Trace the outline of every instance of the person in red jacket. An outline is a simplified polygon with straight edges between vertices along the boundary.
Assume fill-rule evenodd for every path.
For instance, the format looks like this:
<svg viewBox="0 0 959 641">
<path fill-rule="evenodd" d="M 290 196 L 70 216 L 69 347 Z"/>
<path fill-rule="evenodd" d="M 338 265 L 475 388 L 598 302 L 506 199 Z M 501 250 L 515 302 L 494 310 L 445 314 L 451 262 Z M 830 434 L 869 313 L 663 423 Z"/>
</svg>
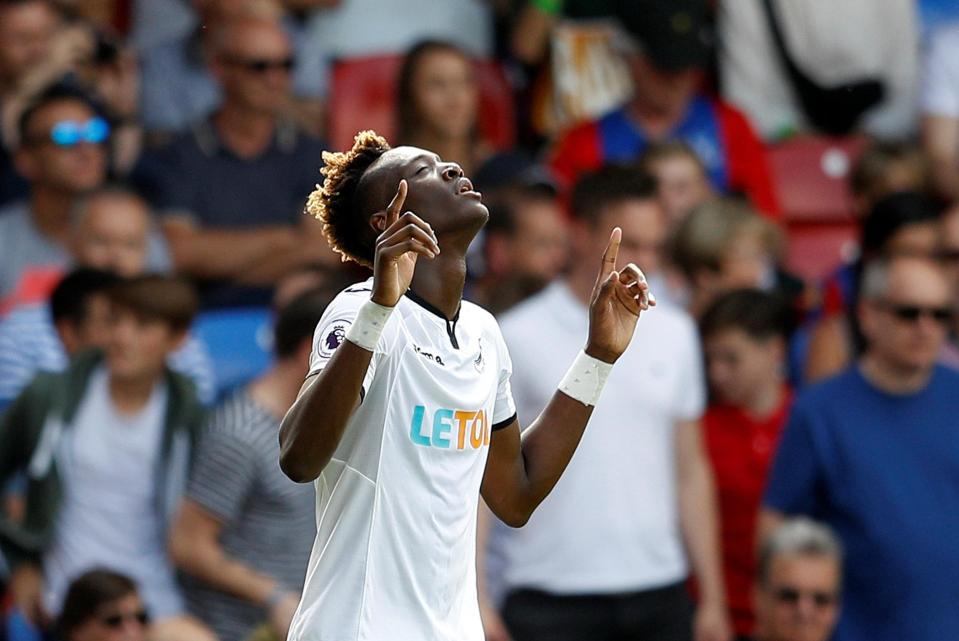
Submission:
<svg viewBox="0 0 959 641">
<path fill-rule="evenodd" d="M 551 151 L 550 164 L 559 179 L 571 186 L 580 174 L 610 162 L 630 162 L 635 160 L 653 143 L 674 140 L 683 140 L 694 149 L 706 167 L 713 187 L 720 193 L 739 192 L 745 194 L 759 210 L 773 218 L 779 218 L 780 208 L 772 183 L 764 147 L 743 113 L 702 91 L 703 70 L 708 58 L 705 29 L 707 7 L 705 0 L 672 0 L 666 3 L 652 0 L 617 1 L 615 14 L 625 28 L 624 47 L 636 91 L 629 103 L 593 121 L 580 124 L 561 136 Z"/>
<path fill-rule="evenodd" d="M 703 419 L 704 439 L 714 473 L 719 499 L 723 569 L 728 602 L 736 634 L 744 637 L 752 634 L 754 583 L 756 572 L 756 527 L 761 498 L 780 434 L 788 417 L 793 396 L 784 379 L 787 337 L 791 323 L 789 307 L 774 295 L 746 288 L 726 294 L 711 305 L 700 321 L 711 399 Z"/>
</svg>

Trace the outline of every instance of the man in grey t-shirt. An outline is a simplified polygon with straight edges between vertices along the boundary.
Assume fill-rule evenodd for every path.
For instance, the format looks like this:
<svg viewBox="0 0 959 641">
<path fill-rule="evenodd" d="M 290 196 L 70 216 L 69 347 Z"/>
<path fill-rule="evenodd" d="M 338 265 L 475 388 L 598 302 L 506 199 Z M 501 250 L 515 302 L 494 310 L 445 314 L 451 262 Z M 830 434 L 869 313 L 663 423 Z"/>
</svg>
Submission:
<svg viewBox="0 0 959 641">
<path fill-rule="evenodd" d="M 215 630 L 221 641 L 243 641 L 259 623 L 268 622 L 277 636 L 285 639 L 301 590 L 315 532 L 313 486 L 291 482 L 280 470 L 278 432 L 281 419 L 295 398 L 307 371 L 313 331 L 334 292 L 311 290 L 290 303 L 279 313 L 274 336 L 275 365 L 264 375 L 223 402 L 212 415 L 201 438 L 185 500 L 172 532 L 171 547 L 176 565 L 186 576 L 186 594 L 189 610 Z"/>
</svg>

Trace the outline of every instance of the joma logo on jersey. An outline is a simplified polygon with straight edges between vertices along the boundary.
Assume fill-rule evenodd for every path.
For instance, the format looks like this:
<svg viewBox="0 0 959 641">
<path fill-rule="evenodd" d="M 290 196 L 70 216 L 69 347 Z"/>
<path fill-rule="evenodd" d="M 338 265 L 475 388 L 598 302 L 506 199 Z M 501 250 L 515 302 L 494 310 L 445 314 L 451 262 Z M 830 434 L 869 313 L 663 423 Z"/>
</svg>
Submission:
<svg viewBox="0 0 959 641">
<path fill-rule="evenodd" d="M 410 427 L 410 437 L 413 443 L 420 446 L 462 450 L 467 449 L 479 449 L 490 442 L 490 426 L 485 410 L 473 411 L 441 408 L 434 411 L 431 422 L 427 417 L 427 410 L 423 405 L 417 405 L 413 411 Z"/>
</svg>

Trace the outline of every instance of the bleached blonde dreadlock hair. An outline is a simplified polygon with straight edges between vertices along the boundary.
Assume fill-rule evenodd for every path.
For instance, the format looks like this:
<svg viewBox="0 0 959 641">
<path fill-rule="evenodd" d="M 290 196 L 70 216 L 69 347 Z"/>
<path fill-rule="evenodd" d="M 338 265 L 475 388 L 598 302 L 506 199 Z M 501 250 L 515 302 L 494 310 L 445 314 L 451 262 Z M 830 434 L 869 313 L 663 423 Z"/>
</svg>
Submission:
<svg viewBox="0 0 959 641">
<path fill-rule="evenodd" d="M 343 261 L 351 260 L 367 267 L 372 267 L 374 256 L 373 240 L 365 214 L 357 208 L 357 188 L 364 173 L 375 161 L 391 148 L 387 141 L 372 130 L 358 132 L 351 150 L 344 152 L 323 152 L 322 157 L 324 164 L 320 171 L 324 178 L 323 185 L 317 185 L 307 200 L 306 211 L 322 223 L 323 232 L 333 250 L 341 256 Z"/>
</svg>

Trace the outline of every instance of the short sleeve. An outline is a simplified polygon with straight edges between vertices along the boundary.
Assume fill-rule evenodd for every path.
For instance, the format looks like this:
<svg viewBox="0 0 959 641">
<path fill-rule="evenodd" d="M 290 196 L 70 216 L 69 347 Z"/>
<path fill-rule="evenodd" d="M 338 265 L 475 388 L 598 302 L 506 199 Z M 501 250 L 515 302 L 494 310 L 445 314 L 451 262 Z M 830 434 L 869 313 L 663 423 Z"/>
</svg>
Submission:
<svg viewBox="0 0 959 641">
<path fill-rule="evenodd" d="M 217 411 L 210 420 L 200 439 L 186 495 L 226 524 L 234 522 L 240 515 L 247 497 L 257 476 L 256 463 L 252 454 L 254 450 L 234 433 L 236 427 L 222 423 L 230 417 L 242 416 L 242 413 Z"/>
<path fill-rule="evenodd" d="M 772 509 L 785 514 L 816 514 L 816 490 L 820 480 L 820 464 L 814 447 L 808 410 L 798 402 L 793 409 L 790 419 L 779 445 L 769 477 L 763 504 Z"/>
<path fill-rule="evenodd" d="M 359 309 L 365 301 L 369 299 L 369 289 L 367 285 L 357 285 L 344 291 L 333 300 L 324 313 L 314 333 L 313 344 L 310 359 L 309 374 L 313 375 L 323 370 L 329 362 L 336 350 L 346 339 L 347 331 L 355 319 Z M 383 355 L 381 350 L 386 336 L 381 336 L 363 382 L 364 395 L 369 388 L 375 374 L 377 363 Z"/>
<path fill-rule="evenodd" d="M 924 65 L 922 94 L 921 98 L 922 110 L 925 114 L 959 118 L 959 28 L 950 28 L 939 32 L 934 36 Z"/>
<path fill-rule="evenodd" d="M 496 321 L 492 320 L 494 326 L 499 364 L 499 372 L 495 402 L 492 421 L 492 430 L 505 427 L 516 419 L 516 409 L 511 389 L 512 363 L 507 346 Z"/>
</svg>

